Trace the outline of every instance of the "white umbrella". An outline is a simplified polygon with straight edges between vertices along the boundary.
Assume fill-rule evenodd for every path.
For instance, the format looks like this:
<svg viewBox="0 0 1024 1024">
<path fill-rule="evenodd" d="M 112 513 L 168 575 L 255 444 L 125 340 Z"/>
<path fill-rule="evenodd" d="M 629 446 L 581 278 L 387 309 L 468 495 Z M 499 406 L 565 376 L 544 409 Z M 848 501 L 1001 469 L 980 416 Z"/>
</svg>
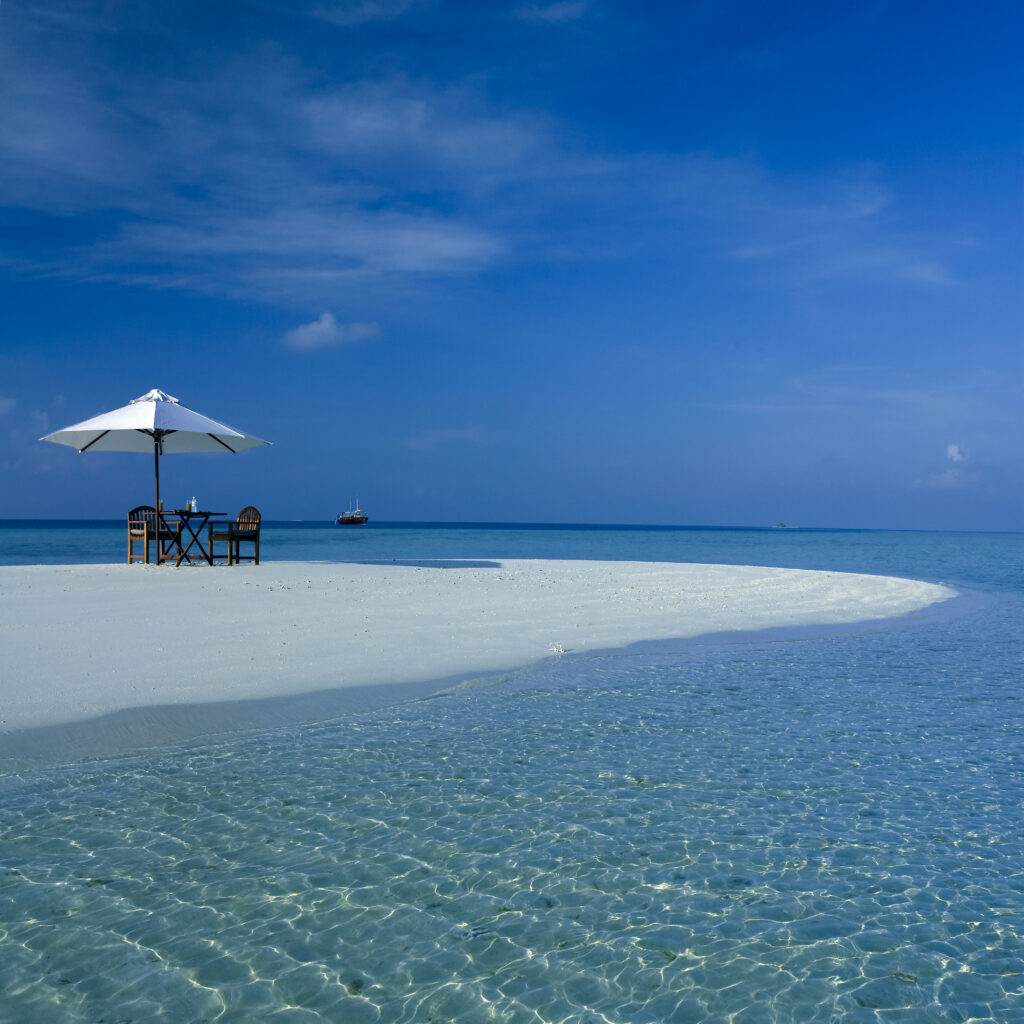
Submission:
<svg viewBox="0 0 1024 1024">
<path fill-rule="evenodd" d="M 235 453 L 248 448 L 272 443 L 244 433 L 182 406 L 177 399 L 157 389 L 153 389 L 127 405 L 47 435 L 40 439 L 77 448 L 79 452 L 100 451 L 154 453 L 156 508 L 160 509 L 159 488 L 159 456 L 166 453 L 227 451 Z"/>
</svg>

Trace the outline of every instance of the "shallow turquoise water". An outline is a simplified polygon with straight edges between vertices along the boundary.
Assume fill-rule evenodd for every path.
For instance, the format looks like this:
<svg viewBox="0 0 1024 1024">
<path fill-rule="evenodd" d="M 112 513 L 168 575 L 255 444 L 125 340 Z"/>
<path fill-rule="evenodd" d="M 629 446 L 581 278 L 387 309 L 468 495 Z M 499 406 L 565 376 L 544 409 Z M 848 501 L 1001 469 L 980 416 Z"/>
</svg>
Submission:
<svg viewBox="0 0 1024 1024">
<path fill-rule="evenodd" d="M 410 531 L 394 528 L 352 540 L 287 538 L 281 545 L 360 543 L 359 558 L 551 556 L 554 545 L 575 557 L 653 557 L 889 572 L 960 584 L 972 597 L 941 613 L 857 631 L 721 638 L 549 659 L 500 683 L 347 719 L 12 776 L 0 781 L 0 925 L 5 1021 L 175 1021 L 854 1022 L 1024 1021 L 1024 692 L 1022 536 L 712 531 Z"/>
</svg>

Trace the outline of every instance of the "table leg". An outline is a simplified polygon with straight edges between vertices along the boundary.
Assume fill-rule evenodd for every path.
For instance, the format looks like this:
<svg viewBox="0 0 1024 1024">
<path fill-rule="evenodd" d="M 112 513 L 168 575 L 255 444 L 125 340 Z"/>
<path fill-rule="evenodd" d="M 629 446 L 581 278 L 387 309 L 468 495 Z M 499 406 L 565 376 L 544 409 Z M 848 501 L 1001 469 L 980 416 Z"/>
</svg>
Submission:
<svg viewBox="0 0 1024 1024">
<path fill-rule="evenodd" d="M 158 565 L 174 557 L 173 553 L 175 549 L 180 553 L 176 564 L 180 564 L 180 555 L 181 547 L 180 532 L 172 530 L 164 516 L 163 512 L 157 511 L 157 524 L 155 541 L 156 549 L 156 561 Z M 169 549 L 164 546 L 164 535 L 173 533 L 175 537 L 172 547 Z"/>
<path fill-rule="evenodd" d="M 183 520 L 183 528 L 187 530 L 191 538 L 183 547 L 179 544 L 179 554 L 176 564 L 180 565 L 182 560 L 188 560 L 191 564 L 192 558 L 203 558 L 209 565 L 213 564 L 212 554 L 206 550 L 200 537 L 203 529 L 209 519 L 209 515 L 187 516 Z M 194 546 L 198 549 L 197 553 L 194 557 L 190 553 Z M 193 518 L 197 524 L 195 529 L 192 524 Z"/>
</svg>

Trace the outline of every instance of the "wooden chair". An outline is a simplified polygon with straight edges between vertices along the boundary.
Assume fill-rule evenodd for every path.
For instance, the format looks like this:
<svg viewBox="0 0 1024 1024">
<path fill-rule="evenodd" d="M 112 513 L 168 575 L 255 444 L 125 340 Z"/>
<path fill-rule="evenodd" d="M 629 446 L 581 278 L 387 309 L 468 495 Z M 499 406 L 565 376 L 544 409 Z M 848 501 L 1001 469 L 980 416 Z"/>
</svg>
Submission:
<svg viewBox="0 0 1024 1024">
<path fill-rule="evenodd" d="M 163 519 L 163 526 L 158 529 L 157 515 L 153 506 L 138 506 L 127 514 L 128 530 L 128 563 L 138 560 L 149 564 L 150 560 L 149 548 L 151 542 L 157 545 L 157 557 L 158 561 L 180 543 L 181 525 L 179 521 Z M 139 542 L 142 546 L 141 552 L 135 552 L 135 546 Z"/>
<path fill-rule="evenodd" d="M 208 527 L 208 547 L 211 557 L 215 559 L 214 541 L 226 541 L 228 545 L 227 559 L 230 566 L 243 560 L 250 560 L 259 565 L 260 536 L 261 514 L 254 506 L 247 506 L 238 515 L 234 522 L 216 524 L 210 523 Z M 241 542 L 251 542 L 255 545 L 253 555 L 243 557 L 240 553 Z"/>
</svg>

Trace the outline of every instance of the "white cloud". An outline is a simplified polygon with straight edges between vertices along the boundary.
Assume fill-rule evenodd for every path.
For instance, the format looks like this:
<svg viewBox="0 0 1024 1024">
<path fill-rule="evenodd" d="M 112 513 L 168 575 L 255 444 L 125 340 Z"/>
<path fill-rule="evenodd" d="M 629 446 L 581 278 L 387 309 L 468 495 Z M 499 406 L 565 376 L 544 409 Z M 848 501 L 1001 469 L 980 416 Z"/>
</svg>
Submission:
<svg viewBox="0 0 1024 1024">
<path fill-rule="evenodd" d="M 946 448 L 946 455 L 949 465 L 943 470 L 931 473 L 922 480 L 918 481 L 917 486 L 925 489 L 946 490 L 960 488 L 968 482 L 964 464 L 970 460 L 965 447 L 961 444 L 955 443 L 949 443 Z"/>
<path fill-rule="evenodd" d="M 432 450 L 448 444 L 469 442 L 478 443 L 483 440 L 483 434 L 478 426 L 468 428 L 435 428 L 424 431 L 417 435 L 406 439 L 403 443 L 405 447 L 415 450 L 424 451 Z"/>
<path fill-rule="evenodd" d="M 380 329 L 377 323 L 340 323 L 330 312 L 324 312 L 318 319 L 295 328 L 285 333 L 282 340 L 285 346 L 294 350 L 306 352 L 343 345 L 349 343 L 373 339 L 379 336 Z"/>
</svg>

